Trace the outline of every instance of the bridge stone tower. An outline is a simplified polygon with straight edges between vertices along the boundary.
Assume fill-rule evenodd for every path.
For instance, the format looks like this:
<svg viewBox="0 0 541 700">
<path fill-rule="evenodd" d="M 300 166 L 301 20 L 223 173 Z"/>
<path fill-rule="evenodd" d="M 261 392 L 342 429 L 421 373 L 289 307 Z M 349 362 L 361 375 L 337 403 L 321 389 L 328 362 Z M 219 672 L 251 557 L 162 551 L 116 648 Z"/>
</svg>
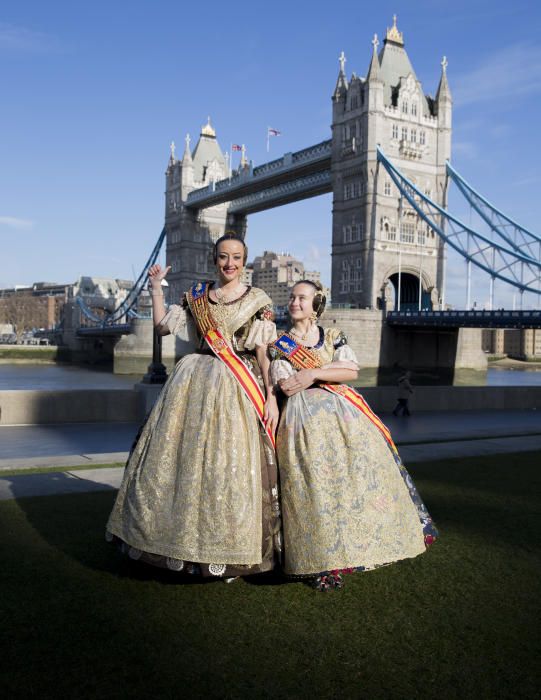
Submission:
<svg viewBox="0 0 541 700">
<path fill-rule="evenodd" d="M 166 243 L 166 262 L 172 269 L 168 276 L 170 287 L 170 301 L 174 302 L 188 289 L 194 281 L 207 279 L 213 276 L 212 245 L 225 231 L 227 215 L 227 202 L 200 210 L 187 207 L 186 203 L 189 193 L 196 189 L 208 186 L 228 176 L 228 168 L 209 118 L 208 123 L 202 127 L 199 139 L 193 152 L 190 149 L 190 138 L 187 134 L 184 153 L 181 160 L 176 158 L 174 142 L 171 146 L 171 154 L 166 172 L 166 198 L 165 211 Z M 239 230 L 239 222 L 233 221 L 229 227 Z"/>
<path fill-rule="evenodd" d="M 422 191 L 442 206 L 446 206 L 446 160 L 450 158 L 452 101 L 446 75 L 446 58 L 442 62 L 442 74 L 435 98 L 425 95 L 406 52 L 402 33 L 397 29 L 396 16 L 379 53 L 377 35 L 373 41 L 373 50 L 366 78 L 360 78 L 354 72 L 348 82 L 346 75 L 344 53 L 340 58 L 340 69 L 333 97 L 332 150 L 333 212 L 332 255 L 332 304 L 360 308 L 397 308 L 399 296 L 401 309 L 419 307 L 419 278 L 422 286 L 421 308 L 436 308 L 444 283 L 444 252 L 442 240 L 416 215 L 405 199 L 401 202 L 398 191 L 383 167 L 378 165 L 376 149 L 378 145 L 397 167 Z"/>
</svg>

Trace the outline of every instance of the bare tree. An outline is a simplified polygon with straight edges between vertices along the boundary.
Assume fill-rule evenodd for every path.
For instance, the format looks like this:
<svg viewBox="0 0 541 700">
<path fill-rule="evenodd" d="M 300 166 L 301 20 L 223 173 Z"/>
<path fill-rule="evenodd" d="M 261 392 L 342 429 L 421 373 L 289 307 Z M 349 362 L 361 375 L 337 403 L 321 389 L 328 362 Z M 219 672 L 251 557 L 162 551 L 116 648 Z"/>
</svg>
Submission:
<svg viewBox="0 0 541 700">
<path fill-rule="evenodd" d="M 33 329 L 38 328 L 46 327 L 48 314 L 47 309 L 47 298 L 34 296 L 29 292 L 25 291 L 23 292 L 16 292 L 10 295 L 0 298 L 0 322 L 12 324 L 14 326 L 17 337 L 18 342 L 24 333 Z"/>
</svg>

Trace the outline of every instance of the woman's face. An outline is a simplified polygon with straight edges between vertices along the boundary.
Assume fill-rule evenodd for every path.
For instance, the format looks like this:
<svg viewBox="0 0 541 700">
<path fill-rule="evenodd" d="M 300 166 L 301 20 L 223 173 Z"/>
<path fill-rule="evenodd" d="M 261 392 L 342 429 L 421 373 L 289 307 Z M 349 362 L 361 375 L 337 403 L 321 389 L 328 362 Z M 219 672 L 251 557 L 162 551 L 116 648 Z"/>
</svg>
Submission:
<svg viewBox="0 0 541 700">
<path fill-rule="evenodd" d="M 296 285 L 292 288 L 288 304 L 289 315 L 293 321 L 303 320 L 309 318 L 313 312 L 313 301 L 315 294 L 315 288 L 311 285 L 302 283 Z"/>
<path fill-rule="evenodd" d="M 217 268 L 220 280 L 224 284 L 240 278 L 244 265 L 243 259 L 244 257 L 244 246 L 240 241 L 232 239 L 221 242 L 218 247 L 217 254 Z"/>
</svg>

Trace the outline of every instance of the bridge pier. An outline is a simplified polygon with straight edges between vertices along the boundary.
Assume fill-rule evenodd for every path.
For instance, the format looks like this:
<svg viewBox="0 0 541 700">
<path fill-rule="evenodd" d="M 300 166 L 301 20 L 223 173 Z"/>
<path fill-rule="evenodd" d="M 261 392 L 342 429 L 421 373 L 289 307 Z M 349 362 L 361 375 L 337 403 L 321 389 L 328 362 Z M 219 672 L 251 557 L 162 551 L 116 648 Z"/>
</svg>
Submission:
<svg viewBox="0 0 541 700">
<path fill-rule="evenodd" d="M 371 386 L 395 384 L 400 374 L 407 369 L 413 372 L 415 382 L 425 384 L 443 384 L 454 385 L 484 383 L 488 363 L 481 345 L 481 330 L 473 328 L 414 328 L 394 327 L 387 325 L 381 311 L 358 309 L 328 309 L 321 320 L 326 327 L 334 325 L 344 331 L 361 364 L 359 379 L 364 386 Z"/>
</svg>

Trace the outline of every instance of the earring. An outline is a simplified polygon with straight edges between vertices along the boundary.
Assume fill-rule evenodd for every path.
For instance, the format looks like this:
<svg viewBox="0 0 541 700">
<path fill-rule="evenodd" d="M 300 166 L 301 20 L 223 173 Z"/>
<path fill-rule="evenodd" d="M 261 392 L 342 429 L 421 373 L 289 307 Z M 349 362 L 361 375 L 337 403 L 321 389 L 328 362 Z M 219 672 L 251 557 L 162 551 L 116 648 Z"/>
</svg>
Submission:
<svg viewBox="0 0 541 700">
<path fill-rule="evenodd" d="M 310 316 L 310 319 L 313 325 L 317 320 L 317 313 L 314 311 L 313 311 Z"/>
</svg>

